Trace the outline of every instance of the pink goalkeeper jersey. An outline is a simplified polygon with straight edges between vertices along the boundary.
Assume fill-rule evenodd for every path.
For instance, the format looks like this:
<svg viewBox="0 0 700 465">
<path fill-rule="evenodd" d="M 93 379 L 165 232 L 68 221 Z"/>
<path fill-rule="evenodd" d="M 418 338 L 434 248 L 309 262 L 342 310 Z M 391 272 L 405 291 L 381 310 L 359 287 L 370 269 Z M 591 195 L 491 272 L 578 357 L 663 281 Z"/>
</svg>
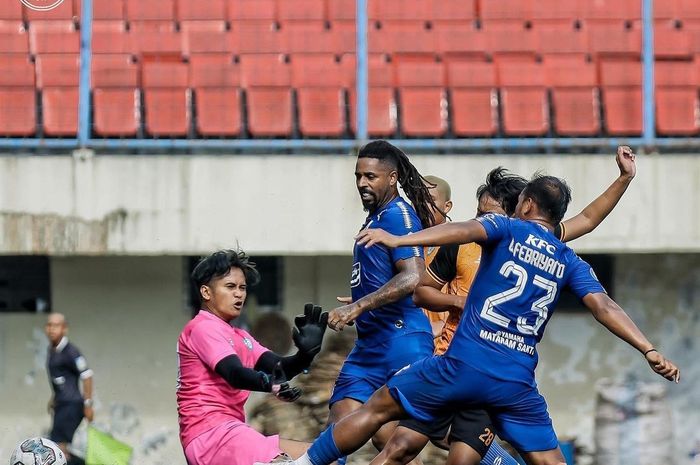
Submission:
<svg viewBox="0 0 700 465">
<path fill-rule="evenodd" d="M 200 310 L 198 314 L 185 326 L 178 340 L 178 372 L 177 399 L 181 442 L 184 448 L 195 438 L 211 428 L 232 420 L 245 422 L 244 404 L 249 396 L 249 391 L 232 388 L 215 370 L 216 364 L 227 356 L 234 354 L 239 357 L 244 367 L 253 368 L 260 356 L 269 350 L 259 344 L 247 331 L 233 327 L 210 312 Z"/>
</svg>

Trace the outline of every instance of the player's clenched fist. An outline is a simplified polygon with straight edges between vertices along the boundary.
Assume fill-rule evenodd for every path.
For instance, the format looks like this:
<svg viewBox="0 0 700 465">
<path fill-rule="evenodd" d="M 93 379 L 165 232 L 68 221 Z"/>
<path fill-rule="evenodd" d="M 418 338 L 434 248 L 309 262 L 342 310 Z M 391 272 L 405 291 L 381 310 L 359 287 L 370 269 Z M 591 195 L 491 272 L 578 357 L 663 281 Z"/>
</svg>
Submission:
<svg viewBox="0 0 700 465">
<path fill-rule="evenodd" d="M 680 369 L 672 362 L 666 359 L 662 354 L 655 350 L 650 350 L 645 355 L 646 359 L 653 371 L 670 381 L 673 381 L 677 383 L 680 381 Z"/>
<path fill-rule="evenodd" d="M 616 161 L 618 166 L 620 170 L 620 176 L 627 178 L 630 180 L 635 177 L 636 173 L 636 165 L 635 160 L 636 156 L 632 150 L 629 146 L 618 146 L 617 150 Z"/>
<path fill-rule="evenodd" d="M 353 323 L 354 321 L 361 313 L 357 305 L 352 303 L 336 308 L 329 312 L 328 321 L 328 327 L 336 331 L 342 331 L 344 327 Z"/>
</svg>

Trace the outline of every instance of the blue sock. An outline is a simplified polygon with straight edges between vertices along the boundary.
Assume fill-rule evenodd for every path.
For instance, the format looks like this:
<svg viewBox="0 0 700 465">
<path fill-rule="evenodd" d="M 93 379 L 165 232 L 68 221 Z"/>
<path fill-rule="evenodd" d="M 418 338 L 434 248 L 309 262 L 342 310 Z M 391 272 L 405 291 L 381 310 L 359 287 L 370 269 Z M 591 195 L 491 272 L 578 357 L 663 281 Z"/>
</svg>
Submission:
<svg viewBox="0 0 700 465">
<path fill-rule="evenodd" d="M 480 463 L 480 465 L 519 465 L 517 461 L 513 457 L 509 455 L 497 441 L 493 441 L 490 446 L 486 454 Z"/>
<path fill-rule="evenodd" d="M 336 446 L 332 433 L 335 425 L 330 425 L 326 430 L 321 433 L 308 450 L 307 454 L 313 465 L 329 465 L 343 456 Z"/>
</svg>

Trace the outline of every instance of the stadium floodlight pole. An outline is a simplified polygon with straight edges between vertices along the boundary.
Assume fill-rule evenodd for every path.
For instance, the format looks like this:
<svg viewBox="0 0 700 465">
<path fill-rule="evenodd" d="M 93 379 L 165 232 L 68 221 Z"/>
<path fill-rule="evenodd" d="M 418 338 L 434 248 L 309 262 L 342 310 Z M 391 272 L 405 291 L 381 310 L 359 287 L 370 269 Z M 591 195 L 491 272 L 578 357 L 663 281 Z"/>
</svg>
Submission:
<svg viewBox="0 0 700 465">
<path fill-rule="evenodd" d="M 90 81 L 91 59 L 92 22 L 93 0 L 83 0 L 81 12 L 80 57 L 79 103 L 78 139 L 80 147 L 87 146 L 90 136 L 91 123 L 90 116 L 90 109 L 91 105 L 90 96 L 90 89 L 91 85 Z"/>
<path fill-rule="evenodd" d="M 643 37 L 643 139 L 645 147 L 653 147 L 656 141 L 655 124 L 655 98 L 654 57 L 653 0 L 643 0 L 642 5 Z"/>
<path fill-rule="evenodd" d="M 356 112 L 356 140 L 363 145 L 368 138 L 367 122 L 368 118 L 368 40 L 367 31 L 368 25 L 367 0 L 356 0 L 356 100 L 355 104 Z"/>
</svg>

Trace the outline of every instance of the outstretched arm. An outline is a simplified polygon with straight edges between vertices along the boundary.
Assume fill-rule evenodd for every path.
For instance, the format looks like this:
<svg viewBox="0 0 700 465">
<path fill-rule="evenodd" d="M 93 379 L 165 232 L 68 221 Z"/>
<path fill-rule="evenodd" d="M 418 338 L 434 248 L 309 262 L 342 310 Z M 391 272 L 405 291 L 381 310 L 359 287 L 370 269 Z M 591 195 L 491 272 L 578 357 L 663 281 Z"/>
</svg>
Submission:
<svg viewBox="0 0 700 465">
<path fill-rule="evenodd" d="M 414 257 L 400 260 L 395 263 L 398 273 L 377 290 L 352 303 L 336 308 L 328 314 L 328 327 L 339 332 L 346 325 L 352 322 L 363 313 L 396 301 L 412 293 L 419 281 L 421 273 L 425 268 L 424 260 L 419 257 Z M 376 228 L 370 231 L 381 231 Z"/>
<path fill-rule="evenodd" d="M 615 207 L 627 189 L 632 180 L 636 174 L 635 155 L 630 147 L 626 146 L 619 146 L 617 149 L 616 161 L 620 171 L 619 177 L 597 198 L 586 207 L 577 215 L 563 222 L 562 227 L 562 242 L 570 241 L 580 237 L 594 230 L 608 215 Z"/>
<path fill-rule="evenodd" d="M 365 229 L 356 236 L 357 244 L 368 248 L 376 244 L 382 244 L 391 248 L 403 246 L 439 246 L 449 244 L 462 244 L 487 240 L 486 230 L 477 220 L 469 220 L 464 222 L 457 222 L 445 223 L 422 230 L 418 232 L 401 236 L 395 236 L 380 229 Z"/>
<path fill-rule="evenodd" d="M 671 381 L 680 382 L 680 371 L 678 367 L 658 352 L 620 306 L 606 294 L 602 293 L 589 293 L 583 298 L 583 302 L 597 320 L 610 331 L 618 337 L 626 342 L 643 354 L 653 371 Z"/>
</svg>

